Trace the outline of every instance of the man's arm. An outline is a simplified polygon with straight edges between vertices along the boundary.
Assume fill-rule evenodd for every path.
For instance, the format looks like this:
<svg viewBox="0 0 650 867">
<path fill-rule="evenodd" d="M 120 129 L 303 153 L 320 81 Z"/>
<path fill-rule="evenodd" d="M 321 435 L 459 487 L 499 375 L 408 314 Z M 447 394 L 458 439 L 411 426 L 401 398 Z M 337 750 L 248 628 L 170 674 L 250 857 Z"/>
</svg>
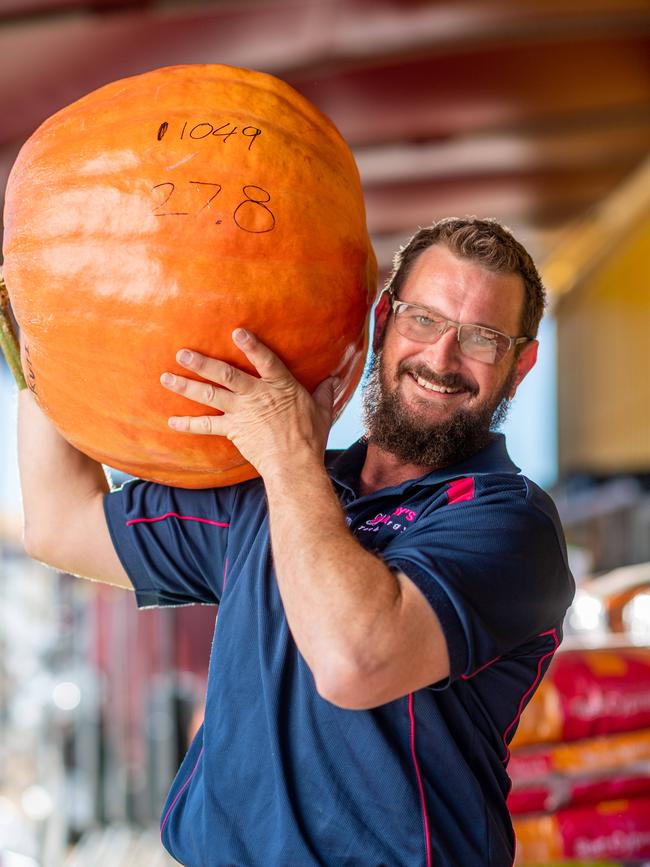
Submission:
<svg viewBox="0 0 650 867">
<path fill-rule="evenodd" d="M 195 401 L 223 411 L 223 415 L 170 418 L 169 425 L 180 432 L 226 435 L 263 476 L 269 504 L 271 539 L 279 589 L 292 635 L 314 676 L 320 694 L 333 703 L 352 710 L 373 707 L 445 678 L 450 669 L 445 637 L 437 617 L 428 601 L 406 575 L 393 573 L 380 559 L 365 550 L 347 529 L 342 511 L 323 466 L 323 453 L 331 421 L 332 383 L 320 385 L 313 398 L 299 385 L 279 359 L 255 337 L 238 328 L 232 337 L 261 375 L 259 380 L 223 362 L 195 353 L 179 352 L 177 361 L 210 383 L 164 374 L 163 385 Z"/>
<path fill-rule="evenodd" d="M 280 468 L 264 477 L 269 506 L 272 546 L 279 588 L 292 635 L 314 675 L 319 693 L 334 704 L 354 710 L 377 706 L 448 677 L 449 663 L 446 640 L 436 614 L 415 584 L 404 574 L 392 572 L 379 558 L 364 549 L 346 527 L 344 515 L 321 462 L 309 460 Z"/>
<path fill-rule="evenodd" d="M 103 509 L 103 497 L 109 488 L 102 466 L 80 452 L 66 441 L 47 418 L 28 389 L 23 389 L 19 395 L 18 418 L 18 452 L 24 515 L 24 545 L 28 555 L 63 571 L 131 589 L 132 585 L 113 547 Z"/>
</svg>

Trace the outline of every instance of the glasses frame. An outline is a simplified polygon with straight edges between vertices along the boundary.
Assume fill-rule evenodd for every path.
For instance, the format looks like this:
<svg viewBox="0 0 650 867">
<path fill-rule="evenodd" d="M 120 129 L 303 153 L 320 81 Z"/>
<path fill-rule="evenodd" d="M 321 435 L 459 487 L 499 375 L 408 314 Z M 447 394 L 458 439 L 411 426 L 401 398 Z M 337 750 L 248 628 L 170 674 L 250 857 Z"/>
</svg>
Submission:
<svg viewBox="0 0 650 867">
<path fill-rule="evenodd" d="M 495 365 L 500 362 L 514 346 L 530 341 L 532 338 L 525 336 L 511 336 L 492 328 L 473 323 L 460 323 L 444 317 L 436 310 L 427 306 L 404 301 L 391 294 L 391 310 L 397 322 L 397 308 L 400 306 L 416 308 L 431 314 L 444 322 L 444 329 L 435 341 L 423 340 L 408 337 L 406 338 L 415 342 L 433 345 L 451 328 L 456 329 L 457 342 L 462 353 L 473 360 Z M 463 349 L 461 341 L 461 331 L 462 327 L 472 327 L 490 331 L 508 340 L 508 347 L 499 358 L 492 362 L 474 358 L 468 355 Z"/>
</svg>

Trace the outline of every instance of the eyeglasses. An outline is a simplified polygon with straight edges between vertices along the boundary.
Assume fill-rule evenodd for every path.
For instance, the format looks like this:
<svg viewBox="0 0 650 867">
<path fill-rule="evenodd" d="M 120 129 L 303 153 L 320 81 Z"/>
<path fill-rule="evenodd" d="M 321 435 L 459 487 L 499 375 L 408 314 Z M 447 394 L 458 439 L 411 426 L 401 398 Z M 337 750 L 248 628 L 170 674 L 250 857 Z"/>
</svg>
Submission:
<svg viewBox="0 0 650 867">
<path fill-rule="evenodd" d="M 427 307 L 404 302 L 398 299 L 393 299 L 391 305 L 395 319 L 395 326 L 399 334 L 413 341 L 432 344 L 437 342 L 451 327 L 456 330 L 458 343 L 463 354 L 470 358 L 490 364 L 498 363 L 513 346 L 530 341 L 528 337 L 512 337 L 495 330 L 474 324 L 463 324 L 445 318 L 438 312 Z"/>
</svg>

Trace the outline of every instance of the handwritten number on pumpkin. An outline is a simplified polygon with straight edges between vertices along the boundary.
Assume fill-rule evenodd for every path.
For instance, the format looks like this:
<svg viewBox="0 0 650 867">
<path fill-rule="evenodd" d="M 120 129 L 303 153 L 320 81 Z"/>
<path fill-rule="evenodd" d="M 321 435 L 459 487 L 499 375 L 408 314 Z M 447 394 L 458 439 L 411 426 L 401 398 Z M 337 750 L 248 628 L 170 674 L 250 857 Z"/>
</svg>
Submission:
<svg viewBox="0 0 650 867">
<path fill-rule="evenodd" d="M 245 231 L 252 233 L 263 233 L 271 231 L 275 226 L 275 216 L 265 204 L 271 200 L 270 193 L 259 186 L 253 185 L 244 185 L 241 190 L 247 198 L 238 205 L 233 214 L 233 218 L 238 227 Z M 261 208 L 267 215 L 260 215 L 256 208 Z"/>
<path fill-rule="evenodd" d="M 152 212 L 156 216 L 184 216 L 189 215 L 189 212 L 160 211 L 169 201 L 176 189 L 174 182 L 166 182 L 153 186 L 152 191 L 167 186 L 169 190 L 166 196 L 159 204 L 154 207 Z M 220 184 L 211 182 L 193 180 L 188 183 L 200 186 L 206 186 L 216 188 L 212 194 L 196 213 L 197 214 L 206 208 L 221 191 L 222 187 Z"/>
<path fill-rule="evenodd" d="M 231 124 L 227 122 L 212 131 L 212 135 L 218 137 L 222 137 L 225 144 L 229 137 L 236 133 L 238 126 L 233 126 L 232 130 L 226 132 L 222 132 L 223 129 Z"/>
<path fill-rule="evenodd" d="M 36 377 L 30 355 L 29 347 L 26 343 L 24 348 L 25 352 L 25 359 L 27 370 L 26 382 L 29 389 L 37 398 L 38 396 L 36 385 Z"/>
<path fill-rule="evenodd" d="M 152 191 L 164 187 L 170 187 L 169 192 L 162 202 L 155 206 L 152 212 L 156 216 L 173 216 L 188 215 L 188 212 L 162 212 L 156 213 L 159 209 L 164 207 L 170 199 L 175 189 L 175 184 L 171 182 L 165 182 L 152 186 Z"/>
<path fill-rule="evenodd" d="M 259 234 L 271 231 L 275 228 L 275 216 L 267 205 L 271 198 L 270 193 L 263 188 L 256 185 L 246 185 L 241 188 L 245 199 L 238 204 L 233 213 L 233 219 L 235 223 L 241 230 L 251 233 Z M 163 192 L 164 198 L 152 210 L 153 216 L 189 216 L 191 212 L 186 212 L 163 210 L 175 192 L 177 186 L 172 182 L 164 182 L 152 186 L 152 192 L 167 187 Z M 199 190 L 203 187 L 210 187 L 215 190 L 197 211 L 192 212 L 192 216 L 196 216 L 209 206 L 222 190 L 222 185 L 214 182 L 194 180 L 187 182 L 196 186 Z M 215 224 L 221 224 L 222 220 L 216 220 Z"/>
<path fill-rule="evenodd" d="M 250 138 L 251 139 L 249 143 L 248 150 L 250 150 L 257 137 L 262 133 L 261 129 L 251 126 L 247 126 L 242 129 L 242 134 Z"/>
<path fill-rule="evenodd" d="M 240 130 L 237 125 L 227 122 L 216 128 L 211 123 L 204 121 L 193 125 L 190 129 L 188 134 L 191 139 L 198 140 L 206 139 L 210 137 L 221 137 L 224 143 L 232 136 L 239 132 L 249 139 L 248 150 L 250 150 L 257 137 L 262 134 L 262 130 L 251 125 L 245 127 Z M 159 143 L 167 135 L 170 129 L 169 121 L 164 121 L 158 127 L 156 136 Z M 180 141 L 184 139 L 188 123 L 184 121 L 179 137 Z M 170 135 L 177 136 L 176 130 L 171 130 Z M 226 129 L 231 126 L 231 129 Z"/>
<path fill-rule="evenodd" d="M 195 184 L 201 186 L 206 186 L 215 187 L 216 190 L 199 210 L 196 212 L 197 214 L 209 206 L 213 199 L 220 193 L 222 189 L 222 185 L 217 183 L 208 182 L 200 181 L 190 181 L 189 183 Z"/>
</svg>

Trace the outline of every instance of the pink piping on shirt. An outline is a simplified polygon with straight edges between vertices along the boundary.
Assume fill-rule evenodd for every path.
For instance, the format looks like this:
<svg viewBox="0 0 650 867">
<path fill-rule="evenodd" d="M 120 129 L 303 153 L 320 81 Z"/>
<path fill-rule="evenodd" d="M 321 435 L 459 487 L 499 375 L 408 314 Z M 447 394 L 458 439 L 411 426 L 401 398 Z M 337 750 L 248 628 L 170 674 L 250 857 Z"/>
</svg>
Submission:
<svg viewBox="0 0 650 867">
<path fill-rule="evenodd" d="M 182 515 L 174 512 L 169 512 L 162 515 L 148 518 L 143 517 L 127 520 L 126 526 L 141 522 L 148 523 L 160 521 L 173 517 L 182 520 L 195 521 L 215 526 L 228 528 L 230 524 L 226 522 L 221 522 L 199 517 Z"/>
<path fill-rule="evenodd" d="M 167 811 L 160 827 L 160 831 L 161 837 L 167 821 L 171 813 L 171 812 L 182 793 L 188 785 L 193 777 L 197 769 L 203 753 L 203 747 L 202 747 L 193 770 L 185 782 L 180 788 Z"/>
<path fill-rule="evenodd" d="M 432 867 L 429 826 L 424 792 L 422 780 L 415 749 L 415 720 L 413 704 L 414 700 L 414 694 L 410 693 L 408 699 L 408 705 L 410 721 L 410 739 L 411 751 L 417 779 L 421 802 L 426 845 L 427 867 Z"/>
<path fill-rule="evenodd" d="M 526 699 L 531 692 L 536 688 L 542 677 L 542 666 L 544 661 L 548 658 L 553 656 L 559 647 L 559 640 L 557 634 L 557 630 L 554 628 L 538 635 L 541 638 L 552 634 L 554 641 L 554 648 L 538 659 L 537 673 L 533 682 L 529 688 L 522 697 L 519 704 L 516 716 L 508 726 L 503 734 L 502 738 L 505 749 L 505 756 L 502 764 L 506 764 L 510 756 L 510 751 L 507 742 L 507 736 L 510 731 L 517 723 L 523 711 Z"/>
<path fill-rule="evenodd" d="M 503 657 L 499 656 L 487 662 L 469 674 L 467 675 L 461 675 L 462 680 L 468 680 L 472 678 L 479 673 L 493 664 L 499 661 Z"/>
<path fill-rule="evenodd" d="M 467 477 L 465 478 L 457 479 L 450 482 L 447 492 L 448 501 L 448 505 L 458 502 L 472 500 L 475 494 L 475 486 L 473 477 Z"/>
</svg>

